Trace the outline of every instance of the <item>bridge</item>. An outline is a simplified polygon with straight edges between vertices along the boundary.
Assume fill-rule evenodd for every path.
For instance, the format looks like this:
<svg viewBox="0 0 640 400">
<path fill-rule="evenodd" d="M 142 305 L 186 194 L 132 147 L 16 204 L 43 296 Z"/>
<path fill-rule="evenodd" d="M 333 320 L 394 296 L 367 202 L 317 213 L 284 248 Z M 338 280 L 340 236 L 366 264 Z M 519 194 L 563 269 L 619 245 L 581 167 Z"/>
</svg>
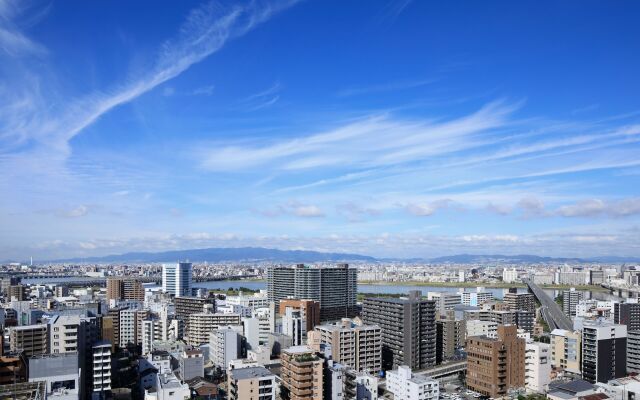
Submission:
<svg viewBox="0 0 640 400">
<path fill-rule="evenodd" d="M 621 286 L 617 286 L 609 284 L 602 284 L 601 286 L 609 290 L 611 294 L 623 298 L 640 298 L 640 287 L 636 286 L 631 286 L 627 285 Z"/>
<path fill-rule="evenodd" d="M 83 285 L 106 286 L 107 277 L 93 277 L 81 275 L 55 275 L 51 274 L 47 275 L 21 274 L 18 278 L 25 279 L 35 279 L 39 282 L 31 282 L 28 284 L 55 284 L 59 286 L 81 286 Z M 256 278 L 260 275 L 240 275 L 236 276 L 212 277 L 193 277 L 192 280 L 195 283 L 214 281 L 239 280 L 249 278 Z M 162 276 L 113 276 L 115 277 L 130 278 L 138 280 L 144 283 L 151 283 L 162 284 Z"/>
<path fill-rule="evenodd" d="M 551 330 L 558 328 L 558 329 L 573 330 L 573 324 L 570 318 L 563 311 L 555 301 L 549 296 L 539 286 L 528 279 L 524 279 L 524 283 L 528 285 L 530 291 L 531 291 L 541 304 L 541 314 Z"/>
</svg>

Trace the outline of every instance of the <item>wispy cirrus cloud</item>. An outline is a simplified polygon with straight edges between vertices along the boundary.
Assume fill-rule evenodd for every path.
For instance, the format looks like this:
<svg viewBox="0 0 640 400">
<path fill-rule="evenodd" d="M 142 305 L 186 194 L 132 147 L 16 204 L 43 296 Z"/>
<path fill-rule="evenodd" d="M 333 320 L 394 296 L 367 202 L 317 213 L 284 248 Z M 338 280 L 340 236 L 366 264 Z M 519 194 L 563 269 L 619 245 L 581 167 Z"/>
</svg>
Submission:
<svg viewBox="0 0 640 400">
<path fill-rule="evenodd" d="M 31 5 L 28 1 L 20 2 L 12 0 L 0 0 L 0 49 L 6 55 L 14 57 L 29 56 L 42 56 L 47 54 L 47 49 L 42 45 L 32 40 L 23 33 L 19 26 L 18 20 Z"/>
<path fill-rule="evenodd" d="M 425 86 L 437 82 L 437 79 L 424 79 L 420 80 L 399 81 L 382 84 L 358 87 L 353 87 L 342 90 L 338 92 L 338 96 L 342 97 L 346 97 L 365 94 L 386 92 L 409 89 Z"/>
</svg>

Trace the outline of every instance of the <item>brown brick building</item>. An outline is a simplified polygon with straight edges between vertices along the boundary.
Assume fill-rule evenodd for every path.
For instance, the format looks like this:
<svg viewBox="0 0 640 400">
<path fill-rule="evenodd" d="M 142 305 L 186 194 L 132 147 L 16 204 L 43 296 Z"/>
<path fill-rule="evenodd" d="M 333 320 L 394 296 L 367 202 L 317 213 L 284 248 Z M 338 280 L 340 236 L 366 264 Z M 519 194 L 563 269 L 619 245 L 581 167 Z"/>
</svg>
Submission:
<svg viewBox="0 0 640 400">
<path fill-rule="evenodd" d="M 483 395 L 495 398 L 505 396 L 510 388 L 519 388 L 525 386 L 525 340 L 517 337 L 517 327 L 513 325 L 499 325 L 496 339 L 483 336 L 469 337 L 466 342 L 467 360 L 467 387 Z"/>
<path fill-rule="evenodd" d="M 318 301 L 303 299 L 304 300 L 296 299 L 282 299 L 279 304 L 279 315 L 281 316 L 285 315 L 287 306 L 301 311 L 302 315 L 306 320 L 306 331 L 309 332 L 314 329 L 314 327 L 320 324 L 320 304 Z"/>
<path fill-rule="evenodd" d="M 128 278 L 116 277 L 107 279 L 107 300 L 133 300 L 144 301 L 145 294 L 142 282 L 133 278 Z"/>
</svg>

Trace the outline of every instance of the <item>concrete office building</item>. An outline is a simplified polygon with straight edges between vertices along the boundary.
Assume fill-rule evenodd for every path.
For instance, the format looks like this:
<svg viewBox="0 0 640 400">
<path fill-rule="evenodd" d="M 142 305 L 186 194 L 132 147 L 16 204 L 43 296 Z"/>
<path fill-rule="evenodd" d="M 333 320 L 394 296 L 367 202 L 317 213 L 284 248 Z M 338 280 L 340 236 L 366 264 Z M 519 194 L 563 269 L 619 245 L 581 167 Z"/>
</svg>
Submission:
<svg viewBox="0 0 640 400">
<path fill-rule="evenodd" d="M 413 374 L 411 369 L 407 366 L 399 366 L 398 369 L 387 372 L 387 390 L 393 394 L 395 400 L 439 400 L 439 381 L 431 379 L 422 375 L 417 375 Z"/>
<path fill-rule="evenodd" d="M 454 357 L 458 350 L 464 347 L 466 336 L 466 324 L 464 320 L 441 319 L 436 321 L 436 362 L 441 363 Z"/>
<path fill-rule="evenodd" d="M 525 386 L 528 392 L 544 394 L 547 390 L 551 379 L 551 353 L 549 344 L 531 341 L 526 343 L 525 368 Z"/>
<path fill-rule="evenodd" d="M 306 346 L 295 346 L 283 350 L 281 356 L 281 396 L 283 400 L 319 400 L 323 399 L 323 360 L 318 357 L 313 350 Z"/>
<path fill-rule="evenodd" d="M 210 333 L 222 326 L 236 326 L 241 325 L 241 316 L 237 314 L 218 314 L 199 313 L 199 314 L 190 314 L 187 320 L 188 328 L 185 329 L 185 338 L 187 343 L 194 346 L 209 342 L 209 337 Z"/>
<path fill-rule="evenodd" d="M 562 299 L 563 303 L 563 312 L 567 315 L 571 317 L 576 317 L 576 308 L 578 304 L 584 297 L 583 292 L 576 291 L 574 287 L 569 290 L 564 290 Z"/>
<path fill-rule="evenodd" d="M 294 267 L 270 267 L 267 272 L 267 284 L 269 301 L 274 302 L 277 309 L 281 300 L 288 298 L 316 300 L 320 305 L 320 321 L 338 320 L 345 317 L 350 318 L 355 316 L 357 311 L 356 305 L 357 285 L 357 268 L 349 268 L 348 264 L 339 264 L 335 267 L 311 267 L 299 264 Z"/>
<path fill-rule="evenodd" d="M 381 362 L 382 341 L 381 343 L 381 328 L 376 325 L 366 325 L 354 323 L 352 320 L 346 319 L 338 323 L 331 325 L 321 325 L 316 327 L 315 331 L 319 333 L 319 343 L 330 345 L 332 359 L 348 368 L 354 369 L 359 372 L 366 372 L 372 374 L 378 374 L 382 367 Z"/>
<path fill-rule="evenodd" d="M 600 270 L 591 270 L 590 272 L 589 270 L 590 278 L 590 284 L 593 285 L 600 285 L 604 283 L 605 281 L 605 276 L 604 271 Z"/>
<path fill-rule="evenodd" d="M 582 329 L 582 375 L 583 379 L 591 383 L 600 382 L 606 382 L 612 379 L 620 378 L 626 376 L 627 329 L 627 325 L 614 324 L 605 320 L 598 320 L 596 321 L 584 321 Z"/>
<path fill-rule="evenodd" d="M 504 302 L 506 303 L 510 310 L 515 311 L 521 310 L 525 311 L 529 311 L 535 313 L 536 307 L 535 296 L 531 293 L 517 293 L 517 288 L 511 288 L 508 293 L 504 294 Z"/>
<path fill-rule="evenodd" d="M 477 288 L 476 292 L 469 292 L 465 291 L 460 293 L 461 295 L 462 304 L 468 306 L 479 306 L 487 302 L 490 302 L 494 300 L 493 292 L 487 292 L 482 288 Z"/>
<path fill-rule="evenodd" d="M 262 366 L 250 367 L 230 370 L 227 376 L 227 384 L 229 395 L 229 400 L 275 400 L 277 386 L 276 377 L 273 373 Z"/>
<path fill-rule="evenodd" d="M 48 339 L 48 324 L 38 324 L 36 325 L 27 325 L 7 328 L 9 329 L 9 337 L 10 351 L 14 353 L 20 351 L 25 355 L 29 357 L 37 355 L 47 354 L 49 352 Z"/>
<path fill-rule="evenodd" d="M 306 331 L 308 332 L 314 329 L 315 326 L 320 324 L 320 304 L 318 301 L 302 299 L 303 300 L 295 299 L 282 299 L 279 303 L 279 315 L 284 317 L 287 308 L 292 308 L 301 311 L 302 315 L 306 322 Z"/>
<path fill-rule="evenodd" d="M 551 348 L 551 364 L 553 368 L 571 373 L 577 375 L 581 375 L 582 361 L 582 336 L 580 332 L 576 331 L 571 331 L 560 329 L 555 329 L 550 334 L 551 338 L 550 342 Z"/>
<path fill-rule="evenodd" d="M 440 315 L 444 315 L 447 310 L 453 310 L 456 305 L 462 304 L 461 293 L 443 292 L 427 292 L 427 300 L 436 300 L 436 308 Z"/>
<path fill-rule="evenodd" d="M 81 390 L 80 381 L 80 372 L 78 353 L 77 352 L 62 354 L 51 354 L 36 356 L 29 358 L 29 382 L 44 382 L 46 386 L 46 390 L 47 398 L 55 399 L 56 397 L 69 398 L 79 398 Z"/>
<path fill-rule="evenodd" d="M 144 301 L 145 295 L 144 287 L 141 281 L 133 278 L 115 277 L 111 277 L 107 279 L 107 300 L 129 300 Z"/>
<path fill-rule="evenodd" d="M 508 326 L 498 326 L 497 338 L 479 337 L 469 337 L 466 342 L 467 360 L 467 387 L 483 395 L 496 398 L 504 396 L 508 393 L 509 389 L 525 387 L 525 340 L 517 337 L 517 328 L 514 324 Z"/>
<path fill-rule="evenodd" d="M 421 369 L 436 365 L 436 305 L 434 300 L 421 299 L 421 291 L 409 291 L 407 298 L 368 298 L 364 300 L 363 305 L 362 318 L 365 324 L 376 325 L 381 328 L 382 345 L 382 367 L 385 371 L 402 365 L 406 365 L 413 369 Z"/>
<path fill-rule="evenodd" d="M 162 264 L 162 275 L 163 291 L 176 296 L 191 296 L 192 278 L 192 264 L 188 262 L 180 262 L 173 264 Z"/>
</svg>

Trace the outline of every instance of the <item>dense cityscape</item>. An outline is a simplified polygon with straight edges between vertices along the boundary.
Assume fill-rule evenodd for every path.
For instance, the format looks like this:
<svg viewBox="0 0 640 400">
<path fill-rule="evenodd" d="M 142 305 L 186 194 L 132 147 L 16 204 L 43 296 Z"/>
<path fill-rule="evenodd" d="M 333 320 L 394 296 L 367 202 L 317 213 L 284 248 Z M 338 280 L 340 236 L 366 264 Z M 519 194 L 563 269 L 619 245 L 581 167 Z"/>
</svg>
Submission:
<svg viewBox="0 0 640 400">
<path fill-rule="evenodd" d="M 0 0 L 0 400 L 640 400 L 640 0 L 347 0 Z"/>
<path fill-rule="evenodd" d="M 14 263 L 3 266 L 0 279 L 2 339 L 0 369 L 2 398 L 100 399 L 130 398 L 150 400 L 173 399 L 352 399 L 455 400 L 485 398 L 546 398 L 568 400 L 599 399 L 627 400 L 640 391 L 640 308 L 638 288 L 640 269 L 627 265 L 484 265 L 334 264 L 217 264 L 181 262 L 143 265 L 42 265 Z M 377 284 L 381 293 L 362 293 L 363 286 L 374 292 Z"/>
</svg>

